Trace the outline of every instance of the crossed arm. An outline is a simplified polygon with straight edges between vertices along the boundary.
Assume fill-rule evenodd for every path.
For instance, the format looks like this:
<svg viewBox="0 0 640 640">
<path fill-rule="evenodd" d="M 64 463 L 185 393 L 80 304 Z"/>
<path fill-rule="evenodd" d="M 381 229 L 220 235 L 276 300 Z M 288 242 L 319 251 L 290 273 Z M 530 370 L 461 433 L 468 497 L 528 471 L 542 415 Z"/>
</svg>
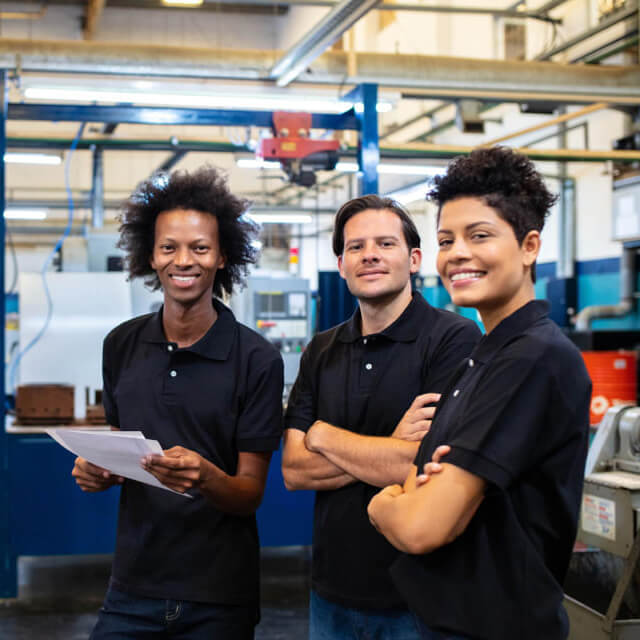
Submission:
<svg viewBox="0 0 640 640">
<path fill-rule="evenodd" d="M 439 457 L 434 457 L 435 463 L 426 464 L 424 474 L 417 475 L 417 469 L 414 464 L 403 486 L 397 484 L 386 487 L 371 500 L 368 507 L 368 513 L 372 524 L 396 548 L 409 554 L 425 554 L 453 541 L 465 530 L 483 499 L 486 486 L 485 480 L 459 467 L 446 463 L 439 464 Z"/>
<path fill-rule="evenodd" d="M 320 420 L 314 422 L 307 432 L 297 429 L 285 430 L 282 470 L 286 487 L 291 490 L 303 489 L 324 490 L 340 488 L 358 480 L 380 487 L 404 480 L 416 454 L 420 441 L 428 431 L 435 408 L 426 405 L 437 402 L 439 394 L 422 394 L 416 398 L 396 427 L 392 435 L 388 437 L 361 435 Z"/>
</svg>

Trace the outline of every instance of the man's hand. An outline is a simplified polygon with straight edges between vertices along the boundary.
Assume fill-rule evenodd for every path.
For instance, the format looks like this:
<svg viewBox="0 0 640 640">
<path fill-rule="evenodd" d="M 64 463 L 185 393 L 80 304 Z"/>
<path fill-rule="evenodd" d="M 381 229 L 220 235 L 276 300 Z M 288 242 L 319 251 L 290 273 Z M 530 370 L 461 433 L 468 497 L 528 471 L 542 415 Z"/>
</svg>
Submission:
<svg viewBox="0 0 640 640">
<path fill-rule="evenodd" d="M 319 449 L 321 439 L 327 427 L 331 427 L 327 423 L 320 420 L 316 420 L 307 431 L 304 438 L 304 444 L 308 451 L 317 453 Z"/>
<path fill-rule="evenodd" d="M 164 451 L 164 456 L 156 455 L 145 456 L 141 461 L 142 467 L 153 475 L 163 484 L 173 490 L 183 493 L 194 487 L 198 486 L 204 482 L 207 471 L 208 462 L 196 452 L 180 446 L 176 446 Z"/>
<path fill-rule="evenodd" d="M 440 463 L 441 459 L 449 453 L 451 449 L 449 445 L 442 445 L 437 447 L 432 456 L 432 461 L 424 465 L 423 473 L 416 476 L 415 489 L 427 483 L 432 475 L 442 471 L 442 466 Z"/>
<path fill-rule="evenodd" d="M 426 393 L 416 397 L 392 433 L 392 437 L 409 441 L 421 441 L 428 432 L 435 412 L 435 406 L 425 406 L 437 403 L 440 398 L 440 394 L 434 393 Z"/>
<path fill-rule="evenodd" d="M 376 520 L 376 516 L 391 501 L 404 493 L 402 486 L 398 484 L 394 484 L 386 487 L 376 494 L 369 503 L 367 510 L 371 524 L 379 531 L 380 530 Z"/>
<path fill-rule="evenodd" d="M 115 484 L 122 484 L 125 480 L 120 476 L 111 474 L 108 470 L 95 465 L 80 457 L 75 459 L 72 475 L 81 490 L 87 492 L 99 492 L 107 489 Z"/>
</svg>

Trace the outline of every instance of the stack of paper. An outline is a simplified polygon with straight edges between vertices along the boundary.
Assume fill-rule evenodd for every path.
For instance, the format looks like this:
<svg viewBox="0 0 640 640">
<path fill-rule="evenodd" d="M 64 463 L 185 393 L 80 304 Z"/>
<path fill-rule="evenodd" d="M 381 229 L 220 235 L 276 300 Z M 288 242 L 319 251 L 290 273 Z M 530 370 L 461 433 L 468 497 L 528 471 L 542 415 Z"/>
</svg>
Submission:
<svg viewBox="0 0 640 640">
<path fill-rule="evenodd" d="M 46 429 L 47 434 L 66 449 L 96 465 L 108 470 L 112 473 L 130 479 L 190 497 L 186 494 L 182 494 L 165 486 L 150 473 L 143 469 L 141 465 L 141 459 L 145 456 L 151 454 L 163 455 L 162 449 L 158 441 L 146 439 L 140 431 L 101 431 L 63 428 L 59 429 Z"/>
</svg>

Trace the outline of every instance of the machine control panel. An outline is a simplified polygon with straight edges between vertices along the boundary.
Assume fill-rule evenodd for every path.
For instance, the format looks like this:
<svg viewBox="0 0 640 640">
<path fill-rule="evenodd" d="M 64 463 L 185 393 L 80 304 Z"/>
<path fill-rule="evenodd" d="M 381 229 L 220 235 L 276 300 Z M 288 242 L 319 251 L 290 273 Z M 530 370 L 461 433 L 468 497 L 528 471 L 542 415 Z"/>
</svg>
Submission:
<svg viewBox="0 0 640 640">
<path fill-rule="evenodd" d="M 310 339 L 311 324 L 310 319 L 310 293 L 308 280 L 296 277 L 262 276 L 255 275 L 248 278 L 246 289 L 231 301 L 232 308 L 239 321 L 252 328 L 273 344 L 281 352 L 285 367 L 285 385 L 288 387 L 294 383 L 298 372 L 300 357 Z"/>
</svg>

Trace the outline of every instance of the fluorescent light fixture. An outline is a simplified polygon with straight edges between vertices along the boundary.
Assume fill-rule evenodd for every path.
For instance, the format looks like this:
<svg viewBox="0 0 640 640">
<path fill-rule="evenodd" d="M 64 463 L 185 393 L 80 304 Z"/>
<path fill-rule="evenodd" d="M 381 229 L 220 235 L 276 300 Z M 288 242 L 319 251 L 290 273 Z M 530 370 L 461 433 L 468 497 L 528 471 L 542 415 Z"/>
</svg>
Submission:
<svg viewBox="0 0 640 640">
<path fill-rule="evenodd" d="M 12 208 L 9 208 L 4 211 L 4 219 L 25 220 L 44 220 L 47 216 L 47 209 Z"/>
<path fill-rule="evenodd" d="M 261 224 L 304 224 L 309 223 L 313 220 L 311 214 L 292 214 L 276 213 L 272 214 L 264 213 L 255 213 L 248 212 L 246 215 L 254 221 Z"/>
<path fill-rule="evenodd" d="M 267 111 L 281 110 L 288 111 L 302 111 L 316 113 L 340 114 L 350 110 L 352 103 L 329 98 L 295 96 L 283 94 L 263 94 L 263 95 L 211 93 L 206 92 L 189 94 L 168 92 L 162 93 L 127 90 L 67 87 L 27 87 L 24 92 L 27 99 L 60 100 L 87 103 L 99 102 L 140 104 L 150 106 L 183 107 L 198 108 L 241 109 Z"/>
<path fill-rule="evenodd" d="M 396 164 L 380 163 L 377 168 L 378 174 L 399 175 L 415 175 L 432 177 L 444 173 L 447 169 L 444 167 L 437 167 L 425 165 L 414 165 Z M 358 172 L 358 164 L 354 162 L 338 162 L 336 166 L 336 171 L 347 172 Z"/>
<path fill-rule="evenodd" d="M 446 167 L 440 167 L 425 165 L 416 165 L 380 163 L 377 168 L 379 174 L 398 175 L 406 175 L 427 176 L 431 177 L 442 174 L 446 171 Z M 280 169 L 280 163 L 256 158 L 238 158 L 235 163 L 239 168 L 250 169 Z M 347 173 L 354 173 L 359 171 L 357 162 L 348 162 L 338 162 L 335 168 L 336 171 Z"/>
<path fill-rule="evenodd" d="M 193 6 L 193 7 L 202 5 L 204 0 L 162 0 L 162 4 L 169 6 Z"/>
<path fill-rule="evenodd" d="M 352 108 L 355 103 L 318 92 L 272 91 L 258 89 L 253 92 L 209 85 L 174 85 L 170 86 L 147 82 L 142 87 L 139 80 L 125 86 L 113 84 L 89 87 L 66 80 L 64 84 L 55 84 L 33 80 L 24 83 L 24 95 L 26 99 L 43 100 L 57 100 L 86 103 L 127 103 L 152 106 L 260 110 L 258 111 L 300 111 L 314 113 L 341 114 Z M 378 110 L 384 112 L 393 109 L 393 103 L 389 100 L 383 99 L 378 102 Z"/>
<path fill-rule="evenodd" d="M 393 103 L 388 101 L 383 100 L 379 100 L 376 105 L 376 109 L 377 113 L 387 113 L 393 109 Z M 364 105 L 361 101 L 353 104 L 353 108 L 357 114 L 364 114 Z"/>
<path fill-rule="evenodd" d="M 4 156 L 4 160 L 6 163 L 27 164 L 52 165 L 57 165 L 61 164 L 62 160 L 60 156 L 56 155 L 36 153 L 19 153 L 7 152 Z"/>
<path fill-rule="evenodd" d="M 280 162 L 270 161 L 266 161 L 262 159 L 258 158 L 240 158 L 236 160 L 236 164 L 239 168 L 250 169 L 280 169 L 281 167 Z"/>
</svg>

